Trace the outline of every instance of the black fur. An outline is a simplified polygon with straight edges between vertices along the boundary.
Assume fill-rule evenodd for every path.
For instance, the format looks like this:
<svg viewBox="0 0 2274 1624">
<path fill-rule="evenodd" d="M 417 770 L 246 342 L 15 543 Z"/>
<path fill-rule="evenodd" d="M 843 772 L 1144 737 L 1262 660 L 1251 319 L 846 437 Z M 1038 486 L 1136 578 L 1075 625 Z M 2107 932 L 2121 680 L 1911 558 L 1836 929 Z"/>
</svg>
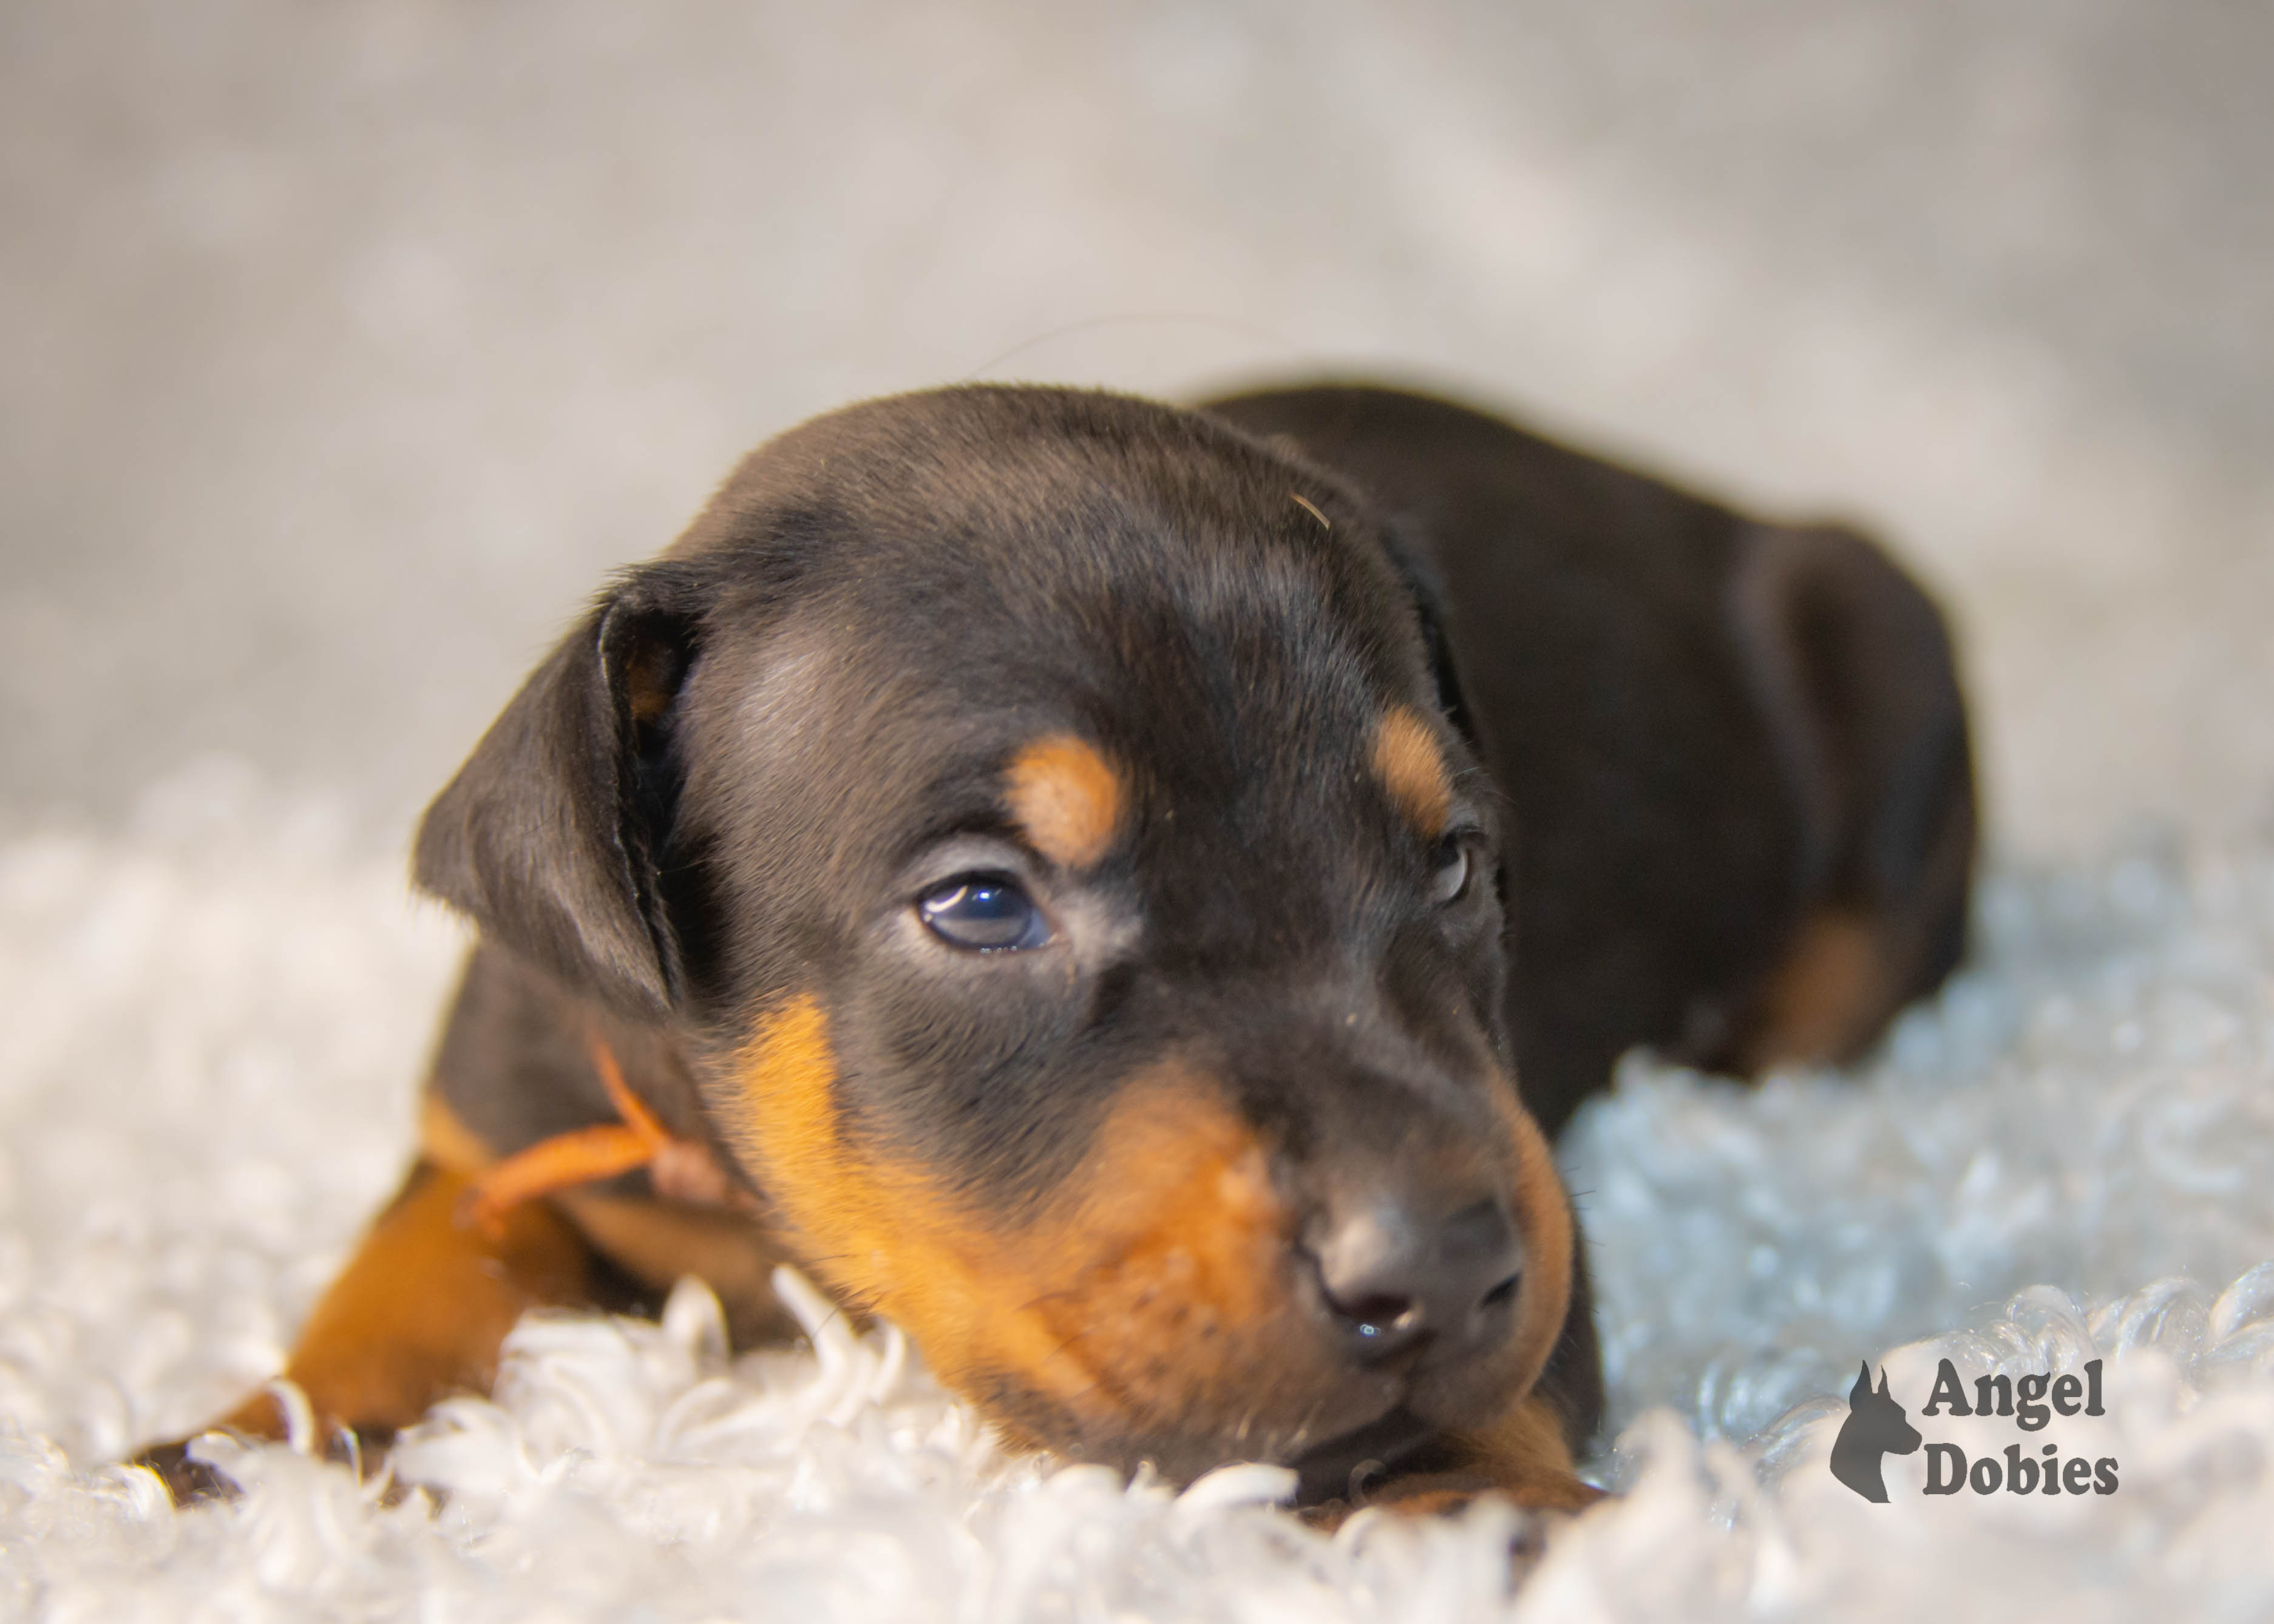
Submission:
<svg viewBox="0 0 2274 1624">
<path fill-rule="evenodd" d="M 1726 1039 L 1804 911 L 1831 898 L 1918 915 L 1915 993 L 1945 973 L 1960 941 L 1972 808 L 1963 720 L 1933 608 L 1865 542 L 1773 529 L 1444 402 L 1356 387 L 1254 395 L 1192 413 L 1102 394 L 977 387 L 878 402 L 816 421 L 755 453 L 665 559 L 627 574 L 531 679 L 429 813 L 417 846 L 419 882 L 477 919 L 484 934 L 437 1075 L 444 1101 L 502 1152 L 606 1112 L 587 1064 L 538 1027 L 583 1010 L 660 1056 L 629 1069 L 683 1132 L 734 1109 L 730 1058 L 764 1012 L 817 992 L 829 1007 L 845 1132 L 1016 1222 L 1069 1175 L 1126 1079 L 1163 1056 L 1201 1055 L 1277 1155 L 1281 1185 L 1298 1208 L 1345 1183 L 1455 1164 L 1505 1180 L 1487 1144 L 1510 1055 L 1525 1101 L 1551 1130 L 1635 1043 L 1702 1055 Z M 1096 741 L 1126 778 L 1134 836 L 1078 880 L 1017 849 L 999 786 L 1013 752 L 1056 729 Z M 1480 880 L 1449 907 L 1427 899 L 1435 848 L 1398 816 L 1368 775 L 1374 726 L 1391 703 L 1440 718 Z M 1058 957 L 944 954 L 909 923 L 912 896 L 972 863 L 1016 873 L 1068 923 Z M 1576 1446 L 1596 1426 L 1602 1394 L 1582 1266 L 1562 1341 L 1542 1382 Z M 1239 1451 L 1193 1427 L 1060 1443 L 1193 1469 Z M 1486 1400 L 1490 1359 L 1416 1382 L 1406 1401 L 1440 1426 Z M 1049 1412 L 1005 1372 L 990 1402 L 1003 1414 Z M 1959 866 L 1934 863 L 1962 823 Z"/>
<path fill-rule="evenodd" d="M 1352 477 L 1425 556 L 1442 583 L 1447 643 L 1477 719 L 1479 748 L 1511 810 L 1511 960 L 1506 1011 L 1527 1104 L 1551 1132 L 1638 1043 L 1711 1065 L 1728 1064 L 1751 996 L 1804 909 L 1846 903 L 1883 913 L 1909 951 L 1896 1003 L 1938 986 L 1962 951 L 1974 832 L 1974 793 L 1965 714 L 1947 636 L 1932 603 L 1871 543 L 1847 530 L 1773 526 L 1442 400 L 1359 386 L 1275 391 L 1214 402 L 1209 410 Z"/>
</svg>

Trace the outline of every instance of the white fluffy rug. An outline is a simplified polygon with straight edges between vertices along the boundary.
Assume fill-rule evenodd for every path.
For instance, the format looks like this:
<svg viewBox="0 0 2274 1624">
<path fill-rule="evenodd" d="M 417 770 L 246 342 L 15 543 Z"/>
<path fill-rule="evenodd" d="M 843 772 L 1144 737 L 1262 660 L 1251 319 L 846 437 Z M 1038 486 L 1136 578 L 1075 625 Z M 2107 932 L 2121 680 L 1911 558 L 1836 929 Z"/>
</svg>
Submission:
<svg viewBox="0 0 2274 1624">
<path fill-rule="evenodd" d="M 1784 1078 L 1756 1093 L 1636 1065 L 1566 1147 L 1593 1243 L 1621 1444 L 1599 1467 L 1625 1494 L 1554 1535 L 1538 1568 L 1511 1589 L 1505 1510 L 1423 1525 L 1361 1519 L 1331 1539 L 1269 1507 L 1282 1474 L 1231 1468 L 1186 1492 L 1004 1457 L 886 1333 L 862 1342 L 813 1312 L 815 1350 L 727 1362 L 704 1294 L 682 1289 L 662 1327 L 554 1317 L 523 1325 L 498 1401 L 452 1403 L 399 1451 L 402 1477 L 448 1492 L 384 1504 L 346 1474 L 275 1447 L 224 1462 L 248 1488 L 239 1502 L 177 1515 L 148 1476 L 110 1464 L 134 1444 L 194 1424 L 275 1365 L 290 1330 L 403 1159 L 414 1080 L 460 942 L 450 922 L 407 901 L 398 867 L 353 857 L 328 821 L 216 769 L 172 784 L 128 835 L 23 837 L 0 849 L 0 1617 L 51 1619 L 1254 1620 L 1992 1616 L 2047 1621 L 2274 1613 L 2274 851 L 2135 850 L 2058 872 L 2005 864 L 1984 895 L 1977 965 L 1860 1076 Z M 1923 1497 L 1924 1455 L 1886 1458 L 1889 1505 L 1857 1499 L 1826 1465 L 1858 1358 L 1882 1357 L 1914 1425 L 1980 1454 L 2047 1440 L 2121 1463 L 2112 1495 Z M 2107 1417 L 2025 1436 L 2009 1420 L 1948 1425 L 1918 1414 L 1939 1358 L 1975 1374 L 2073 1370 L 2105 1360 Z"/>
</svg>

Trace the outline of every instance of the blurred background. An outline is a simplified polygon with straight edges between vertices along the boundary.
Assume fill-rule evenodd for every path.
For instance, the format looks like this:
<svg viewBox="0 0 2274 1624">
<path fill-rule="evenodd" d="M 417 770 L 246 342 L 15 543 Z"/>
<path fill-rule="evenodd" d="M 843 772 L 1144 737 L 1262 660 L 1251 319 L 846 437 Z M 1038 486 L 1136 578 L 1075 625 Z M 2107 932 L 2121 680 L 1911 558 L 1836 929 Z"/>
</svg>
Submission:
<svg viewBox="0 0 2274 1624">
<path fill-rule="evenodd" d="M 1122 5 L 619 4 L 611 0 L 12 1 L 0 19 L 0 820 L 109 824 L 185 765 L 236 759 L 281 790 L 336 797 L 373 846 L 398 845 L 411 817 L 606 569 L 664 545 L 742 449 L 807 415 L 860 395 L 972 378 L 1089 381 L 1169 395 L 1322 368 L 1439 383 L 1748 504 L 1857 517 L 1887 535 L 1957 613 L 1981 712 L 1995 824 L 2009 849 L 2089 852 L 2142 816 L 2226 838 L 2274 820 L 2274 8 L 2214 0 L 1883 0 L 1832 7 L 1791 0 L 1215 0 Z"/>
</svg>

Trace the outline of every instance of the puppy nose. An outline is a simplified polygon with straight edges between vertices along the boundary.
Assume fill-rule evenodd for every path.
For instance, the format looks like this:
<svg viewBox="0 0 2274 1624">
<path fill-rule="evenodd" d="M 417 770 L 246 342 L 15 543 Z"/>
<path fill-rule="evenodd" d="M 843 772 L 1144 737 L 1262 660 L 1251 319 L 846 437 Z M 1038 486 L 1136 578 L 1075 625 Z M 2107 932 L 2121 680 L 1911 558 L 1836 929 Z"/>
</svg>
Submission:
<svg viewBox="0 0 2274 1624">
<path fill-rule="evenodd" d="M 1498 1199 L 1483 1199 L 1463 1207 L 1449 1218 L 1431 1221 L 1409 1202 L 1377 1199 L 1331 1217 L 1312 1247 L 1325 1307 L 1350 1356 L 1364 1363 L 1386 1358 L 1431 1338 L 1473 1339 L 1514 1299 L 1521 1274 L 1521 1251 L 1505 1207 Z"/>
</svg>

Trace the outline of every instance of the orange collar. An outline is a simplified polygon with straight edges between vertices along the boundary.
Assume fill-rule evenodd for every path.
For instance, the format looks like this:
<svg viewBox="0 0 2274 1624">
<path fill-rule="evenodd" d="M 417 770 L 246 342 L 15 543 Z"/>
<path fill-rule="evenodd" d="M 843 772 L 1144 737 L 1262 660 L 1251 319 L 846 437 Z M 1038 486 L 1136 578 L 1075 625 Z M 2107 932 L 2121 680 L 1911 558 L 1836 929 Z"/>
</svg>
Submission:
<svg viewBox="0 0 2274 1624">
<path fill-rule="evenodd" d="M 756 1204 L 729 1178 L 704 1144 L 672 1136 L 629 1086 L 610 1046 L 596 1031 L 587 1036 L 592 1060 L 621 1121 L 564 1133 L 537 1142 L 484 1169 L 474 1177 L 465 1195 L 461 1220 L 498 1234 L 506 1214 L 519 1204 L 560 1191 L 646 1167 L 659 1196 L 696 1204 L 750 1207 Z"/>
</svg>

